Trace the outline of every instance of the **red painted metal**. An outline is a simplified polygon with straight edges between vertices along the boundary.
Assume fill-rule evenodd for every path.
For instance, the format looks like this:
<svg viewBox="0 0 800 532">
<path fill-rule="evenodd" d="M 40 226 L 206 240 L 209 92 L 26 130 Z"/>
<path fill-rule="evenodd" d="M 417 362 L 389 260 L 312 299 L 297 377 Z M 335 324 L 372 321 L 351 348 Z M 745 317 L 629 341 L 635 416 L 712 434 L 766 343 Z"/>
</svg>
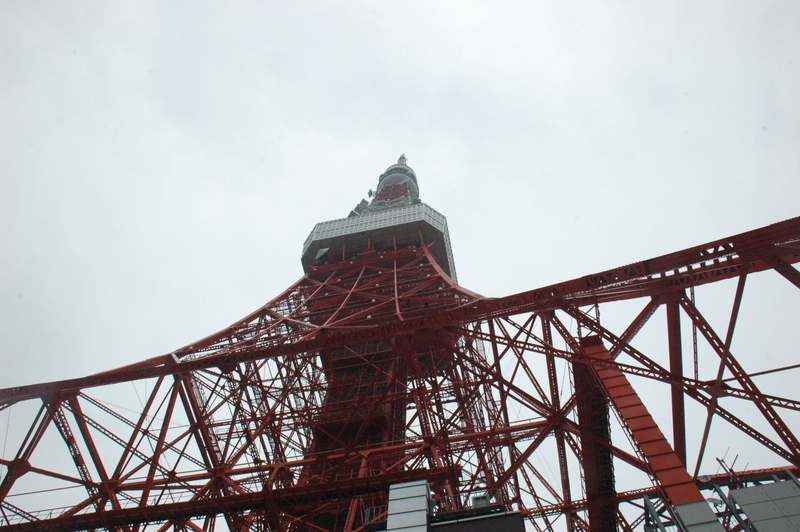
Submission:
<svg viewBox="0 0 800 532">
<path fill-rule="evenodd" d="M 577 364 L 572 367 L 581 444 L 582 467 L 587 505 L 587 515 L 590 532 L 615 532 L 617 528 L 617 507 L 613 460 L 613 456 L 610 449 L 611 439 L 609 412 L 609 405 L 602 388 L 593 373 L 592 366 Z"/>
<path fill-rule="evenodd" d="M 703 496 L 688 473 L 680 456 L 670 445 L 623 372 L 612 368 L 597 368 L 595 373 L 609 400 L 619 414 L 637 449 L 647 462 L 651 474 L 667 499 L 674 505 L 689 503 L 703 500 Z M 593 336 L 581 339 L 581 347 L 587 356 L 611 361 L 612 356 L 605 347 L 599 337 Z"/>
<path fill-rule="evenodd" d="M 771 274 L 785 285 L 784 295 L 795 298 L 800 256 L 800 217 L 729 238 L 573 280 L 501 298 L 486 298 L 460 287 L 437 265 L 429 248 L 442 243 L 423 241 L 397 250 L 345 249 L 327 264 L 311 266 L 304 277 L 266 305 L 222 331 L 166 355 L 83 378 L 0 390 L 0 411 L 10 419 L 5 455 L 0 458 L 0 525 L 9 530 L 151 529 L 365 530 L 369 507 L 384 505 L 389 484 L 406 480 L 428 478 L 437 510 L 459 509 L 472 493 L 492 490 L 509 509 L 518 509 L 538 530 L 591 530 L 590 508 L 615 508 L 617 526 L 627 531 L 641 526 L 641 496 L 660 496 L 675 502 L 691 500 L 725 449 L 712 448 L 717 434 L 749 441 L 766 463 L 756 467 L 800 468 L 800 444 L 796 436 L 800 399 L 796 393 L 761 389 L 759 379 L 774 376 L 773 369 L 753 365 L 754 353 L 732 354 L 732 335 L 743 327 L 744 279 Z M 578 413 L 581 395 L 573 386 L 581 367 L 599 375 L 634 444 L 611 429 L 608 438 L 588 429 Z M 685 295 L 685 289 L 726 282 L 738 284 L 726 330 L 717 332 L 702 309 Z M 696 326 L 705 342 L 700 379 L 683 375 L 680 318 Z M 668 320 L 666 340 L 641 342 L 655 321 L 663 306 Z M 613 467 L 589 470 L 585 449 L 612 456 Z M 601 356 L 585 352 L 585 331 L 605 344 Z M 596 490 L 598 473 L 614 475 L 615 491 Z M 794 349 L 797 331 L 787 329 L 784 349 Z M 629 305 L 626 317 L 611 319 L 621 301 Z M 685 437 L 686 457 L 680 460 L 673 451 Z M 586 309 L 599 304 L 601 319 Z M 682 473 L 677 481 L 669 476 L 678 468 Z M 706 417 L 691 417 L 699 408 Z"/>
<path fill-rule="evenodd" d="M 681 380 L 683 376 L 683 358 L 681 342 L 680 313 L 677 298 L 678 292 L 671 296 L 666 304 L 670 372 L 675 380 Z M 682 463 L 686 464 L 686 434 L 685 407 L 683 390 L 675 383 L 672 387 L 671 402 L 672 406 L 673 438 L 675 453 Z"/>
</svg>

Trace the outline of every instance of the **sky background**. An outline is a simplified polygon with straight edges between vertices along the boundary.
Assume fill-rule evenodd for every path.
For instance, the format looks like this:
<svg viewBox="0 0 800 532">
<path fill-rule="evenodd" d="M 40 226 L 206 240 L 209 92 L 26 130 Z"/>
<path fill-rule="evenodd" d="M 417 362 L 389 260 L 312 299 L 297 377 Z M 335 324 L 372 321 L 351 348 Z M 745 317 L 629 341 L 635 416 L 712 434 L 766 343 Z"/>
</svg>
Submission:
<svg viewBox="0 0 800 532">
<path fill-rule="evenodd" d="M 419 179 L 421 199 L 448 217 L 460 284 L 486 296 L 508 295 L 746 231 L 800 214 L 800 3 L 792 1 L 648 2 L 228 2 L 1 2 L 0 7 L 0 387 L 77 377 L 166 353 L 227 326 L 279 294 L 301 276 L 300 246 L 317 222 L 343 217 L 376 185 L 378 176 L 404 152 Z"/>
</svg>

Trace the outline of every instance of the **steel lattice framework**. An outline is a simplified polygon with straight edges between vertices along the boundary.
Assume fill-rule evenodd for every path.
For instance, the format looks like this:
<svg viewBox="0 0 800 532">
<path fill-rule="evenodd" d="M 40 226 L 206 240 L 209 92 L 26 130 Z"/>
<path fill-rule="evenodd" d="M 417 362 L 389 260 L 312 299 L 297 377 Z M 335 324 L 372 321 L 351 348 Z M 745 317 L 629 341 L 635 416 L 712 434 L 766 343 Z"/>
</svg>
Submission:
<svg viewBox="0 0 800 532">
<path fill-rule="evenodd" d="M 800 260 L 800 217 L 733 237 L 550 286 L 500 298 L 484 298 L 461 287 L 440 268 L 430 250 L 439 243 L 420 239 L 417 245 L 380 250 L 370 246 L 309 268 L 300 280 L 265 306 L 220 332 L 167 355 L 84 378 L 0 390 L 0 407 L 11 421 L 6 436 L 7 455 L 0 458 L 0 526 L 8 530 L 156 529 L 359 530 L 384 515 L 388 486 L 405 480 L 428 479 L 438 511 L 459 508 L 470 494 L 488 491 L 508 508 L 520 510 L 536 530 L 639 530 L 644 521 L 644 495 L 662 505 L 694 500 L 719 467 L 720 441 L 746 440 L 767 470 L 800 469 L 800 399 L 796 386 L 777 390 L 759 386 L 760 378 L 788 377 L 790 366 L 749 373 L 757 353 L 732 354 L 748 279 L 770 276 L 782 282 L 781 296 L 797 302 L 800 274 L 792 265 Z M 707 297 L 711 309 L 702 309 L 702 288 L 730 286 L 731 298 Z M 782 347 L 796 353 L 799 328 L 783 331 Z"/>
</svg>

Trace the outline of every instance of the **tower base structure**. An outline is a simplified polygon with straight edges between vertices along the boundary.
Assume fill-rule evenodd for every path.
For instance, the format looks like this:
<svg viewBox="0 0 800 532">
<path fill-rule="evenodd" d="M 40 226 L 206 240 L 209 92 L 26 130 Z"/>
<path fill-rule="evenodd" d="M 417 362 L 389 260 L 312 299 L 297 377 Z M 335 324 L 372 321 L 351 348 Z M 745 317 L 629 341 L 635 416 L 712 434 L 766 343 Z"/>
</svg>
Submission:
<svg viewBox="0 0 800 532">
<path fill-rule="evenodd" d="M 782 287 L 770 296 L 797 298 L 800 284 L 800 217 L 666 255 L 505 297 L 487 298 L 461 287 L 456 281 L 446 224 L 424 215 L 415 176 L 402 159 L 382 175 L 372 204 L 359 204 L 346 220 L 315 228 L 303 251 L 304 276 L 266 305 L 215 334 L 163 356 L 87 377 L 0 390 L 0 409 L 10 420 L 0 463 L 0 526 L 5 530 L 195 530 L 356 531 L 422 528 L 422 500 L 425 530 L 448 532 L 499 524 L 511 532 L 520 520 L 536 530 L 594 531 L 747 529 L 746 487 L 794 480 L 800 466 L 800 443 L 796 437 L 800 400 L 790 377 L 796 366 L 766 367 L 752 351 L 733 356 L 734 334 L 760 334 L 766 315 L 749 320 L 744 286 L 766 291 L 765 277 Z M 720 445 L 740 446 L 758 470 L 717 472 Z M 778 345 L 784 350 L 800 344 L 797 328 L 787 328 Z M 709 287 L 730 287 L 726 302 L 701 295 Z"/>
</svg>

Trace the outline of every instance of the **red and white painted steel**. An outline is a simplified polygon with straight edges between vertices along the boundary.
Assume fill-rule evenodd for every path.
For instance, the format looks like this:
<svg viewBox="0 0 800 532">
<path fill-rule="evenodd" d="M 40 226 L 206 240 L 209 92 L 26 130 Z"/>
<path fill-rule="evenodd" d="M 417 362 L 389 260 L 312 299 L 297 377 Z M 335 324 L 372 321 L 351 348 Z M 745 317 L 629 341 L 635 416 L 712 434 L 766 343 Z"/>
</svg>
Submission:
<svg viewBox="0 0 800 532">
<path fill-rule="evenodd" d="M 698 498 L 698 487 L 719 469 L 715 459 L 726 450 L 711 447 L 715 431 L 751 442 L 768 469 L 800 469 L 800 391 L 776 392 L 759 386 L 760 375 L 791 374 L 788 368 L 747 373 L 758 353 L 734 353 L 732 347 L 748 278 L 774 275 L 785 285 L 784 296 L 797 300 L 800 274 L 792 265 L 800 260 L 800 217 L 736 236 L 580 278 L 500 298 L 485 298 L 460 287 L 437 265 L 429 248 L 441 243 L 420 241 L 416 246 L 389 250 L 362 249 L 314 267 L 281 295 L 224 330 L 167 355 L 87 377 L 0 390 L 0 419 L 10 419 L 5 455 L 0 458 L 0 528 L 11 530 L 153 529 L 318 530 L 364 530 L 367 509 L 378 506 L 392 483 L 427 478 L 440 510 L 455 509 L 468 494 L 492 489 L 509 509 L 519 509 L 537 530 L 599 530 L 588 518 L 591 505 L 610 505 L 622 531 L 641 527 L 643 494 L 676 504 Z M 588 400 L 570 386 L 574 367 L 588 368 L 611 408 L 612 426 L 607 439 L 582 429 L 577 403 Z M 599 501 L 592 485 L 599 471 L 586 476 L 584 454 L 590 446 L 613 455 L 614 495 Z M 686 291 L 727 282 L 734 297 L 726 310 L 714 299 L 713 314 L 726 313 L 724 327 L 716 327 Z M 699 332 L 707 375 L 687 373 L 693 353 L 686 347 L 690 326 Z M 783 348 L 796 353 L 800 327 L 784 331 Z M 636 343 L 649 327 L 667 331 L 662 340 Z M 627 318 L 606 319 L 626 300 Z M 647 404 L 659 389 L 664 401 Z M 704 413 L 690 421 L 688 411 Z"/>
</svg>

